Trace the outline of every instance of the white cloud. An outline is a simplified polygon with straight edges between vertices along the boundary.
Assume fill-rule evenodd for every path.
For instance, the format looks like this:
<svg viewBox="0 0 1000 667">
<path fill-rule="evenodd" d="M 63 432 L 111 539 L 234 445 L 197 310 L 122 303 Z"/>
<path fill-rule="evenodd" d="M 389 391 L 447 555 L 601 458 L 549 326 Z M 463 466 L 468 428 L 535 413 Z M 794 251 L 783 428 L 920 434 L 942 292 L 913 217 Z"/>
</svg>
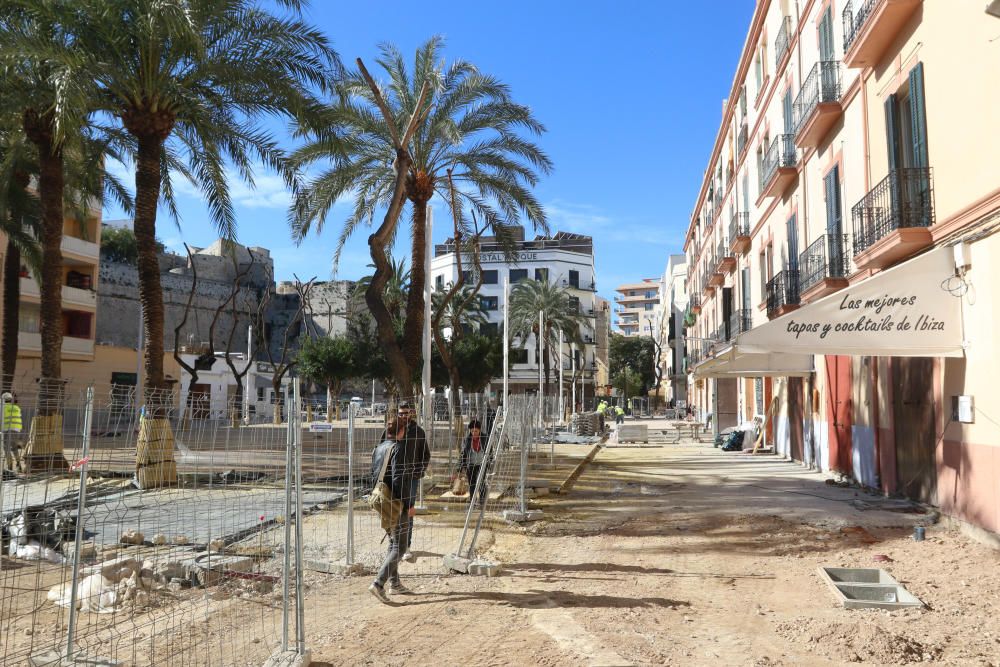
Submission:
<svg viewBox="0 0 1000 667">
<path fill-rule="evenodd" d="M 592 205 L 571 203 L 560 200 L 555 200 L 544 205 L 551 232 L 564 231 L 594 236 L 595 241 L 606 242 L 610 241 L 633 243 L 640 242 L 645 244 L 666 246 L 673 245 L 675 240 L 670 238 L 665 225 L 661 226 L 615 217 Z"/>
</svg>

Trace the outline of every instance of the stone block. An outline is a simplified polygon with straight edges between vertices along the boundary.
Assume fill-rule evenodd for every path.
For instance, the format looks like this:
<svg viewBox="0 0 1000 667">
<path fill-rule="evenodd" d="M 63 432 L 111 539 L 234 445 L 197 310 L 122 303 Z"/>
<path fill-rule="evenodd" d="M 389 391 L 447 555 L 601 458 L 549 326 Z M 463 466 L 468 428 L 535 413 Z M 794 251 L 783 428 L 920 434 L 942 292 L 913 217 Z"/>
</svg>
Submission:
<svg viewBox="0 0 1000 667">
<path fill-rule="evenodd" d="M 263 667 L 308 667 L 311 663 L 311 650 L 307 649 L 301 654 L 293 650 L 275 653 L 265 662 Z"/>
</svg>

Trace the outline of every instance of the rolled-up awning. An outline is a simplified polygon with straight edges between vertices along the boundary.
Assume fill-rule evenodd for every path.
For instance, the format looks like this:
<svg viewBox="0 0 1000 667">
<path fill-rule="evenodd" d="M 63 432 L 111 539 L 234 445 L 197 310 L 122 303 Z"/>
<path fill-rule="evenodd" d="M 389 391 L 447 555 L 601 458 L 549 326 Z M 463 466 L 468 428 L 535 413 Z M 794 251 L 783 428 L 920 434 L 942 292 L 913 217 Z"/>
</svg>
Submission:
<svg viewBox="0 0 1000 667">
<path fill-rule="evenodd" d="M 926 357 L 931 356 L 963 356 L 963 342 L 962 299 L 951 291 L 956 281 L 953 250 L 949 247 L 940 247 L 807 305 L 738 336 L 734 345 L 736 354 L 853 355 Z"/>
<path fill-rule="evenodd" d="M 760 377 L 771 376 L 808 376 L 813 370 L 813 355 L 794 354 L 743 353 L 731 347 L 712 358 L 696 366 L 693 371 L 694 378 Z"/>
</svg>

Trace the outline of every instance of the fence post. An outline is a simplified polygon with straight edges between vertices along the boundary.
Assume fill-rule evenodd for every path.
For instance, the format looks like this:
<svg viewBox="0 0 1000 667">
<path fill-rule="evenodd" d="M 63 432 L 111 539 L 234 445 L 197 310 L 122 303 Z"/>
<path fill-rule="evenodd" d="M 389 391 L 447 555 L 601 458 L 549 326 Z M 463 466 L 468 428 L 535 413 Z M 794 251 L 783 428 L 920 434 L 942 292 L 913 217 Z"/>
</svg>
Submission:
<svg viewBox="0 0 1000 667">
<path fill-rule="evenodd" d="M 293 428 L 290 420 L 286 420 L 286 459 L 285 482 L 284 535 L 284 546 L 282 576 L 283 595 L 282 608 L 282 652 L 287 652 L 289 648 L 289 599 L 290 587 L 291 553 L 292 544 L 291 537 L 291 522 L 292 518 L 291 497 L 291 489 L 293 469 Z M 285 385 L 285 405 L 289 405 L 289 387 Z"/>
<path fill-rule="evenodd" d="M 3 480 L 8 458 L 6 435 L 7 426 L 5 422 L 6 408 L 6 391 L 0 394 L 0 458 L 0 492 L 0 518 L 4 517 L 3 510 Z M 12 453 L 10 459 L 14 464 L 15 468 L 12 472 L 16 473 L 17 464 Z M 0 555 L 0 575 L 2 575 L 3 568 L 2 561 L 2 555 Z"/>
<path fill-rule="evenodd" d="M 77 620 L 78 589 L 80 569 L 80 556 L 84 530 L 84 515 L 87 478 L 87 464 L 89 455 L 94 393 L 93 386 L 87 388 L 82 438 L 82 454 L 77 464 L 80 469 L 80 476 L 77 505 L 77 515 L 72 566 L 72 577 L 65 657 L 72 664 L 75 651 L 75 635 Z"/>
<path fill-rule="evenodd" d="M 347 459 L 348 463 L 347 520 L 347 533 L 345 565 L 349 566 L 353 565 L 354 559 L 354 475 L 353 471 L 355 439 L 355 407 L 352 402 L 348 407 L 348 455 Z"/>
<path fill-rule="evenodd" d="M 296 628 L 297 650 L 299 655 L 305 655 L 304 602 L 304 590 L 302 552 L 302 518 L 303 510 L 302 487 L 302 454 L 303 442 L 301 428 L 301 393 L 300 378 L 295 378 L 293 383 L 294 389 L 294 417 L 288 421 L 294 424 L 296 508 L 295 515 L 295 561 L 296 583 Z"/>
</svg>

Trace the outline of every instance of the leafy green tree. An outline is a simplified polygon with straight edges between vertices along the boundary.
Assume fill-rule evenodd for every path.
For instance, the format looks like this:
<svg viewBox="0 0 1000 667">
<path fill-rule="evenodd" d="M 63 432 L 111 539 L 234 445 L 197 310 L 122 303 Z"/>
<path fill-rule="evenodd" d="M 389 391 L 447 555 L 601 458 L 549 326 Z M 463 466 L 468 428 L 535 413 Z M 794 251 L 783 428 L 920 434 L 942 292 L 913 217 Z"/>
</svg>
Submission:
<svg viewBox="0 0 1000 667">
<path fill-rule="evenodd" d="M 624 336 L 620 334 L 611 334 L 609 348 L 609 373 L 613 379 L 618 377 L 624 369 L 629 368 L 634 372 L 635 376 L 629 376 L 631 388 L 638 394 L 645 394 L 649 388 L 655 386 L 656 378 L 654 367 L 655 363 L 655 346 L 652 338 L 641 336 Z M 620 386 L 613 380 L 614 387 Z"/>
<path fill-rule="evenodd" d="M 356 351 L 352 339 L 342 336 L 333 337 L 307 338 L 298 352 L 297 365 L 299 373 L 310 380 L 326 387 L 328 391 L 327 412 L 327 421 L 331 420 L 333 413 L 333 404 L 337 404 L 336 417 L 340 419 L 339 400 L 344 381 L 355 375 Z"/>
<path fill-rule="evenodd" d="M 559 339 L 558 332 L 562 331 L 565 342 L 582 345 L 581 328 L 587 320 L 574 304 L 568 289 L 546 281 L 525 280 L 517 283 L 511 291 L 508 316 L 512 335 L 519 339 L 522 348 L 526 345 L 528 338 L 533 335 L 536 341 L 544 339 L 545 353 L 542 357 L 544 380 L 544 392 L 548 395 L 551 370 L 551 361 L 558 353 Z M 544 312 L 544 330 L 539 332 L 539 312 Z"/>
<path fill-rule="evenodd" d="M 460 383 L 452 388 L 456 397 L 458 388 L 468 392 L 482 392 L 492 380 L 503 375 L 503 343 L 502 336 L 495 334 L 486 334 L 473 332 L 461 337 L 451 348 L 454 361 L 457 366 Z M 432 382 L 436 385 L 450 385 L 451 376 L 436 346 L 432 351 Z"/>
<path fill-rule="evenodd" d="M 621 394 L 623 400 L 627 400 L 631 396 L 637 395 L 643 393 L 641 389 L 641 384 L 643 380 L 639 372 L 627 366 L 621 368 L 612 378 L 612 384 Z M 626 407 L 624 403 L 621 406 Z"/>
<path fill-rule="evenodd" d="M 451 203 L 443 177 L 449 168 L 459 197 L 497 237 L 509 233 L 507 226 L 525 219 L 534 226 L 546 229 L 545 213 L 530 189 L 537 183 L 539 172 L 548 173 L 552 163 L 541 149 L 522 135 L 539 135 L 545 130 L 526 106 L 514 102 L 506 85 L 464 61 L 443 64 L 443 40 L 434 37 L 418 49 L 410 68 L 395 46 L 385 45 L 377 62 L 389 80 L 383 85 L 377 84 L 359 59 L 358 70 L 349 72 L 340 85 L 341 101 L 329 110 L 323 125 L 301 128 L 309 140 L 294 156 L 297 165 L 304 168 L 317 164 L 328 164 L 300 191 L 291 215 L 294 236 L 302 240 L 313 227 L 320 233 L 334 202 L 352 196 L 354 206 L 338 237 L 335 265 L 346 242 L 359 226 L 371 226 L 377 209 L 385 209 L 384 220 L 368 241 L 376 271 L 365 298 L 377 325 L 378 334 L 398 387 L 408 387 L 420 360 L 424 302 L 423 290 L 413 289 L 408 294 L 402 340 L 397 338 L 390 314 L 383 303 L 383 286 L 391 271 L 385 253 L 397 234 L 398 220 L 407 201 L 411 208 L 411 282 L 417 286 L 425 284 L 424 262 L 427 206 L 436 191 Z"/>
</svg>

